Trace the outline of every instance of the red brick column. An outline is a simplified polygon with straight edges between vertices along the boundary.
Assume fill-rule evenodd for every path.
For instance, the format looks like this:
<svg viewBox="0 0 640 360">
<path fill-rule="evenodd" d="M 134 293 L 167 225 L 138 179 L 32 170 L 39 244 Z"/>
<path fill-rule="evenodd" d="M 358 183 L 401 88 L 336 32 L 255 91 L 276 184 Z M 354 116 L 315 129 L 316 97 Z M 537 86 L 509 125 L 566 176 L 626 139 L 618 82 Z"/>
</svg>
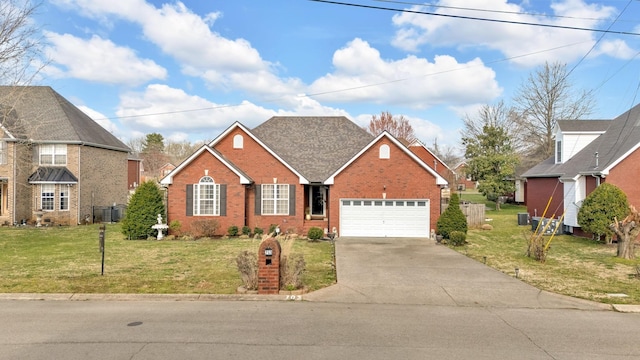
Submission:
<svg viewBox="0 0 640 360">
<path fill-rule="evenodd" d="M 268 238 L 261 242 L 258 254 L 258 294 L 278 294 L 280 286 L 280 258 L 281 248 L 279 242 L 274 238 Z M 266 255 L 269 251 L 271 255 Z"/>
</svg>

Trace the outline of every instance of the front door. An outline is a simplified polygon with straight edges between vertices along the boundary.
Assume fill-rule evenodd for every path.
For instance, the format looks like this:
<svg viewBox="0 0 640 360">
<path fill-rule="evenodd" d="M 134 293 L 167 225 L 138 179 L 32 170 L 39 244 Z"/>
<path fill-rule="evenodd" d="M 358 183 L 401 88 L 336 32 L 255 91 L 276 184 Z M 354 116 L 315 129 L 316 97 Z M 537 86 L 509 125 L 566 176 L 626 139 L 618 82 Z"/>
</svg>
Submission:
<svg viewBox="0 0 640 360">
<path fill-rule="evenodd" d="M 326 186 L 310 186 L 309 199 L 310 200 L 311 216 L 325 217 L 326 211 Z"/>
</svg>

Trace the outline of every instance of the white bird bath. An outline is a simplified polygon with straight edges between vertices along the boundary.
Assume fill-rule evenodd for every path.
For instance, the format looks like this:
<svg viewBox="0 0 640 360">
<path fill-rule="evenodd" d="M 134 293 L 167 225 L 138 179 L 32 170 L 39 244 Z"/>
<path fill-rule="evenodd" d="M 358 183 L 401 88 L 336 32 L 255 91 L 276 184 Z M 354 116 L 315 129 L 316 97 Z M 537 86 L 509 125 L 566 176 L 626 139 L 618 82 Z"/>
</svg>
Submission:
<svg viewBox="0 0 640 360">
<path fill-rule="evenodd" d="M 162 218 L 161 214 L 158 214 L 158 218 L 157 216 L 158 223 L 152 226 L 152 229 L 154 229 L 158 231 L 157 240 L 159 240 L 163 239 L 164 235 L 163 234 L 163 229 L 165 232 L 168 228 L 168 225 L 162 223 Z"/>
</svg>

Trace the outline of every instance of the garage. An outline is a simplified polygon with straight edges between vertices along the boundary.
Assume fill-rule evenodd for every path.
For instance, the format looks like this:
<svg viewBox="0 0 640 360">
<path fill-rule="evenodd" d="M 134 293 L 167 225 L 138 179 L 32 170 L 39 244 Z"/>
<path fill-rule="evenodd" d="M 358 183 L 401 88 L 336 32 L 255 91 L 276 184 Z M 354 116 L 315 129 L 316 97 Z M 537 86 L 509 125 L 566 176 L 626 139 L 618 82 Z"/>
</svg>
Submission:
<svg viewBox="0 0 640 360">
<path fill-rule="evenodd" d="M 430 232 L 430 204 L 428 199 L 396 199 L 340 199 L 340 236 L 347 237 L 428 237 Z"/>
</svg>

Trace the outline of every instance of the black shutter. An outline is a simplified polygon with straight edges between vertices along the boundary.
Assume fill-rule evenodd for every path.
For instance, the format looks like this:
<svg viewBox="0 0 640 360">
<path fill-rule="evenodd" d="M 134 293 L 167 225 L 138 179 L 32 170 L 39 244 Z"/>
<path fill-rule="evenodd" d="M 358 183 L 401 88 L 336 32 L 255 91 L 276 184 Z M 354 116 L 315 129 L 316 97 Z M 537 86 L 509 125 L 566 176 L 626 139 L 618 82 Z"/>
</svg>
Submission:
<svg viewBox="0 0 640 360">
<path fill-rule="evenodd" d="M 296 185 L 290 183 L 289 188 L 289 215 L 296 215 L 295 207 L 296 205 L 296 195 L 295 197 L 296 191 Z"/>
<path fill-rule="evenodd" d="M 186 216 L 193 216 L 193 185 L 190 184 L 186 186 Z"/>
<path fill-rule="evenodd" d="M 257 184 L 255 186 L 255 215 L 261 215 L 261 185 Z"/>
<path fill-rule="evenodd" d="M 32 151 L 33 160 L 32 160 L 34 165 L 39 165 L 39 148 L 37 144 L 33 144 L 32 147 Z"/>
<path fill-rule="evenodd" d="M 220 184 L 220 195 L 219 193 L 220 199 L 220 216 L 226 216 L 227 192 L 227 185 L 225 184 Z"/>
</svg>

